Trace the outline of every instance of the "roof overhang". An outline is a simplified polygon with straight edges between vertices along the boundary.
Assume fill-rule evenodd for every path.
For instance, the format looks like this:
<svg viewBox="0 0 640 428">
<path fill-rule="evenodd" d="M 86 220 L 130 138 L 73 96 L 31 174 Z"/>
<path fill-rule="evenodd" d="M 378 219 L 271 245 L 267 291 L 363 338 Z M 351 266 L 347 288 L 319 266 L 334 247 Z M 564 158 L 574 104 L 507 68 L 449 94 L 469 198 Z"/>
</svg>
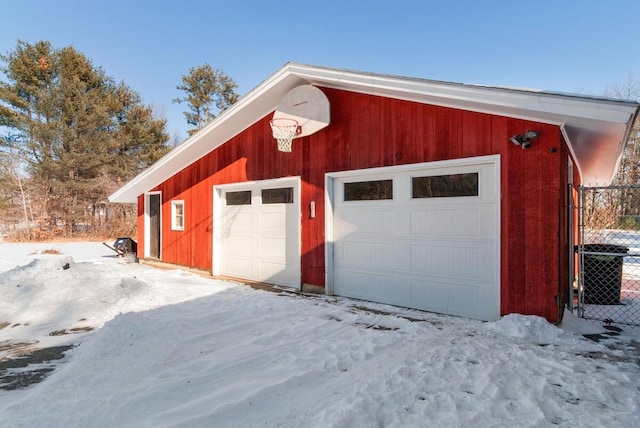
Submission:
<svg viewBox="0 0 640 428">
<path fill-rule="evenodd" d="M 263 82 L 205 127 L 108 197 L 111 202 L 134 203 L 138 196 L 150 190 L 224 143 L 273 111 L 281 99 L 295 87 L 309 84 L 348 91 L 399 99 L 556 125 L 560 127 L 582 177 L 583 184 L 607 184 L 612 180 L 622 155 L 624 147 L 640 105 L 636 102 L 605 99 L 539 91 L 471 85 L 359 72 L 289 63 Z"/>
</svg>

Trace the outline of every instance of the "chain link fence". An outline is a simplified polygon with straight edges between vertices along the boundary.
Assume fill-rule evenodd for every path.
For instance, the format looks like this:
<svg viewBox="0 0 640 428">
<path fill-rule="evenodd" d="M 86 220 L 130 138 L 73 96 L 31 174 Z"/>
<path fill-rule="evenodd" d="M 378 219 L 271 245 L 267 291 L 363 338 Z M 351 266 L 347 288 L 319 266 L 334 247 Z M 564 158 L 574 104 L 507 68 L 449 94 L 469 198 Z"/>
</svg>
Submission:
<svg viewBox="0 0 640 428">
<path fill-rule="evenodd" d="M 612 186 L 610 187 L 580 187 L 579 192 L 579 233 L 577 251 L 577 280 L 574 287 L 575 297 L 572 301 L 577 307 L 578 313 L 581 317 L 612 323 L 640 326 L 640 186 Z"/>
</svg>

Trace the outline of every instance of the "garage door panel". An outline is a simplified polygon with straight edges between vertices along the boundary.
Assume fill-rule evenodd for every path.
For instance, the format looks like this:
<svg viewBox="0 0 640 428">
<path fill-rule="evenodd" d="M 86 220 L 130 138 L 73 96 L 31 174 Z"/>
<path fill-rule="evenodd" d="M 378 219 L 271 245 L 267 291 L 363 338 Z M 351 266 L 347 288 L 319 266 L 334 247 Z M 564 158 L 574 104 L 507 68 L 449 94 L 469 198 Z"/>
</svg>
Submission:
<svg viewBox="0 0 640 428">
<path fill-rule="evenodd" d="M 448 305 L 450 291 L 449 286 L 445 283 L 433 281 L 429 281 L 422 279 L 411 279 L 411 301 L 415 303 L 420 309 L 437 311 L 447 307 Z"/>
<path fill-rule="evenodd" d="M 475 207 L 471 208 L 467 205 L 465 206 L 451 208 L 453 209 L 414 208 L 410 211 L 411 227 L 410 232 L 412 236 L 432 237 L 442 236 L 453 237 L 472 238 L 493 237 L 495 234 L 495 220 L 492 216 L 495 208 L 493 206 L 483 207 Z"/>
<path fill-rule="evenodd" d="M 449 307 L 452 314 L 477 318 L 480 314 L 479 310 L 474 311 L 470 311 L 471 308 L 478 308 L 483 307 L 482 301 L 483 299 L 483 288 L 476 285 L 452 284 L 451 287 L 451 292 L 449 296 Z"/>
<path fill-rule="evenodd" d="M 226 239 L 225 246 L 225 250 L 229 253 L 241 253 L 246 255 L 250 255 L 252 253 L 251 249 L 253 245 L 253 237 L 249 235 L 231 235 Z"/>
<path fill-rule="evenodd" d="M 344 269 L 337 272 L 336 283 L 349 284 L 349 287 L 344 289 L 339 294 L 346 297 L 350 297 L 393 304 L 401 304 L 409 298 L 410 294 L 410 289 L 407 282 L 394 285 L 397 280 L 393 275 L 357 270 Z"/>
<path fill-rule="evenodd" d="M 357 209 L 350 210 L 345 209 L 342 214 L 342 222 L 343 226 L 341 233 L 346 234 L 350 234 L 355 232 L 363 234 L 376 234 L 377 236 L 392 235 L 394 230 L 387 230 L 389 224 L 393 224 L 394 216 L 393 210 L 382 210 L 373 208 L 367 211 L 367 216 L 363 218 L 361 210 Z"/>
<path fill-rule="evenodd" d="M 286 239 L 284 236 L 263 236 L 259 238 L 260 244 L 260 256 L 268 258 L 275 258 L 284 260 L 287 252 Z"/>
<path fill-rule="evenodd" d="M 266 260 L 262 260 L 259 262 L 260 276 L 263 278 L 268 279 L 275 283 L 291 283 L 293 275 L 289 272 L 288 272 L 286 263 L 280 262 L 273 262 Z"/>
<path fill-rule="evenodd" d="M 395 245 L 392 243 L 379 242 L 359 241 L 353 241 L 343 242 L 339 251 L 336 252 L 336 261 L 339 264 L 365 268 L 375 267 L 377 269 L 392 269 L 395 252 Z"/>
<path fill-rule="evenodd" d="M 461 276 L 474 276 L 480 274 L 480 264 L 481 252 L 478 247 L 446 246 L 435 244 L 415 244 L 411 246 L 411 266 L 413 271 L 420 273 L 434 273 Z"/>
<path fill-rule="evenodd" d="M 438 312 L 446 311 L 447 314 L 476 318 L 480 315 L 479 311 L 469 310 L 472 308 L 477 308 L 481 306 L 482 292 L 482 287 L 466 284 L 458 284 L 449 282 L 418 280 L 415 279 L 411 281 L 411 292 L 413 300 L 418 308 Z"/>
<path fill-rule="evenodd" d="M 240 208 L 232 207 L 236 209 L 227 210 L 223 219 L 225 227 L 228 231 L 233 233 L 243 231 L 250 233 L 252 228 L 253 220 L 253 213 L 248 209 L 244 208 Z"/>
<path fill-rule="evenodd" d="M 242 277 L 248 272 L 252 272 L 252 265 L 251 260 L 246 257 L 235 257 L 232 255 L 227 255 L 224 260 L 222 268 L 224 275 L 235 277 Z"/>
<path fill-rule="evenodd" d="M 494 259 L 492 255 L 495 249 L 492 243 L 474 245 L 470 244 L 463 246 L 457 246 L 450 243 L 436 243 L 427 244 L 421 243 L 415 243 L 411 245 L 411 268 L 414 272 L 430 274 L 444 274 L 459 278 L 482 279 L 490 280 L 495 278 L 495 273 L 493 267 Z"/>
<path fill-rule="evenodd" d="M 282 231 L 287 229 L 286 212 L 283 208 L 279 210 L 272 210 L 268 212 L 259 212 L 260 224 L 260 232 L 274 231 L 278 233 Z"/>
</svg>

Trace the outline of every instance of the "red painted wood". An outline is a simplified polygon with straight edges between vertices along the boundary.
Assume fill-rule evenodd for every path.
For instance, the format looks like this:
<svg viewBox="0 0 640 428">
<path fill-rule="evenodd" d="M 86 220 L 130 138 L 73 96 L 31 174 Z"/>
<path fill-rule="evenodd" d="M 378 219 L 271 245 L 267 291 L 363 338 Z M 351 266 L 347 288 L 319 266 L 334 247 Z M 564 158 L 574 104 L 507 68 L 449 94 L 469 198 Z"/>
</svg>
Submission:
<svg viewBox="0 0 640 428">
<path fill-rule="evenodd" d="M 503 314 L 517 312 L 543 315 L 553 321 L 557 320 L 558 305 L 554 298 L 568 285 L 561 267 L 565 263 L 567 243 L 559 223 L 565 221 L 563 217 L 565 191 L 562 179 L 568 152 L 557 127 L 491 115 L 323 88 L 331 103 L 331 125 L 314 135 L 294 140 L 292 153 L 278 153 L 269 124 L 269 114 L 225 144 L 158 186 L 162 194 L 162 259 L 167 262 L 210 270 L 212 266 L 212 190 L 214 185 L 300 175 L 302 182 L 301 210 L 302 282 L 324 286 L 325 259 L 324 242 L 324 173 L 345 170 L 406 164 L 493 154 L 501 154 L 501 310 Z M 170 225 L 171 199 L 184 199 L 187 222 L 185 231 L 172 231 Z M 526 151 L 510 144 L 509 137 L 529 129 L 539 130 L 542 134 Z M 313 200 L 316 205 L 316 218 L 309 218 L 309 205 Z M 143 218 L 140 214 L 138 224 L 142 242 Z M 551 145 L 562 147 L 555 153 L 549 153 Z M 143 213 L 142 201 L 138 212 Z"/>
</svg>

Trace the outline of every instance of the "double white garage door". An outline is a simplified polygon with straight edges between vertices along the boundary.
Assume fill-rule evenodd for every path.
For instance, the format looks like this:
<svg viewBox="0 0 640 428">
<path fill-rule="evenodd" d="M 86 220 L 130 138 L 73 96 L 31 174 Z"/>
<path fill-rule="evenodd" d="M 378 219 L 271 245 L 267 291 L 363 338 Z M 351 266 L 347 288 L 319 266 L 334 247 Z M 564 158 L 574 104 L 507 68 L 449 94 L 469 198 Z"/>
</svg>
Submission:
<svg viewBox="0 0 640 428">
<path fill-rule="evenodd" d="M 500 296 L 499 269 L 499 169 L 497 156 L 472 159 L 327 174 L 326 237 L 328 291 L 336 295 L 485 320 L 493 320 L 499 318 Z M 217 188 L 216 244 L 213 251 L 220 255 L 214 262 L 219 274 L 300 288 L 300 223 L 299 178 L 286 180 L 257 182 Z"/>
</svg>

